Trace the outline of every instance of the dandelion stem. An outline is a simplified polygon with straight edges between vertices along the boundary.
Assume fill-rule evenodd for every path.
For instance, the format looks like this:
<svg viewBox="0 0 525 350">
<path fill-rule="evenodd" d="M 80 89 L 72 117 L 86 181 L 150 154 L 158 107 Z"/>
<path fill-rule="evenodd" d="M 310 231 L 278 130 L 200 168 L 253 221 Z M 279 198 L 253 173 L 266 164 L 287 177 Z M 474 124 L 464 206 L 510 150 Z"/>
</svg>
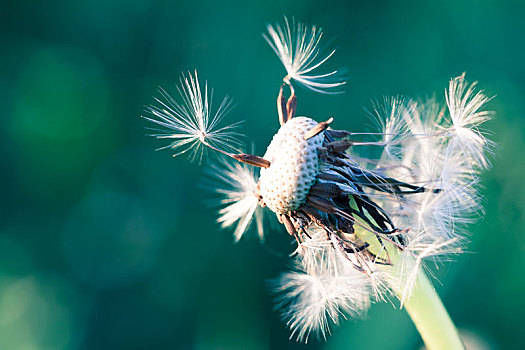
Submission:
<svg viewBox="0 0 525 350">
<path fill-rule="evenodd" d="M 463 343 L 456 328 L 436 291 L 427 277 L 424 272 L 420 268 L 417 281 L 410 297 L 405 301 L 404 306 L 410 316 L 421 336 L 428 350 L 464 350 L 465 348 Z"/>
</svg>

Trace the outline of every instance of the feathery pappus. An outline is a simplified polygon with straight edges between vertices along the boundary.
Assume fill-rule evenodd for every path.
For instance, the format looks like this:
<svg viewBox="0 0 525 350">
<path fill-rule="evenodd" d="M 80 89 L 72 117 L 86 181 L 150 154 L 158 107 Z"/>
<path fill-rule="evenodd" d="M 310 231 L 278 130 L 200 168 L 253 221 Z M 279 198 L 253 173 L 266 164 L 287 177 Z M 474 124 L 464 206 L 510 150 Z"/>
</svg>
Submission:
<svg viewBox="0 0 525 350">
<path fill-rule="evenodd" d="M 226 98 L 215 114 L 211 111 L 206 84 L 202 92 L 196 74 L 181 78 L 181 105 L 162 90 L 157 106 L 148 107 L 148 119 L 166 129 L 155 137 L 173 140 L 165 148 L 173 148 L 178 153 L 193 152 L 191 158 L 202 159 L 202 148 L 210 148 L 239 163 L 225 162 L 215 166 L 213 172 L 222 184 L 215 189 L 223 198 L 218 222 L 224 227 L 235 226 L 235 239 L 239 240 L 254 220 L 259 237 L 264 238 L 263 210 L 273 212 L 289 234 L 297 241 L 293 269 L 275 280 L 278 306 L 295 339 L 306 341 L 313 332 L 325 336 L 342 317 L 359 315 L 366 310 L 372 301 L 397 298 L 402 302 L 409 297 L 423 262 L 428 259 L 440 261 L 460 252 L 465 240 L 463 226 L 477 219 L 482 212 L 479 190 L 479 172 L 489 166 L 486 156 L 492 145 L 480 130 L 491 114 L 483 109 L 489 99 L 472 84 L 467 84 L 464 74 L 451 80 L 442 103 L 434 99 L 424 101 L 398 98 L 388 99 L 373 111 L 382 129 L 372 133 L 349 131 L 331 127 L 336 125 L 333 118 L 321 122 L 306 116 L 296 116 L 297 99 L 293 85 L 293 81 L 320 93 L 333 93 L 345 83 L 336 69 L 325 73 L 316 73 L 335 52 L 322 55 L 318 47 L 323 33 L 320 29 L 285 19 L 284 25 L 268 25 L 264 36 L 285 67 L 286 73 L 277 98 L 277 113 L 281 125 L 262 156 L 239 152 L 236 124 L 218 126 L 231 105 Z M 379 148 L 382 154 L 373 160 L 361 157 L 353 150 L 366 146 Z"/>
</svg>

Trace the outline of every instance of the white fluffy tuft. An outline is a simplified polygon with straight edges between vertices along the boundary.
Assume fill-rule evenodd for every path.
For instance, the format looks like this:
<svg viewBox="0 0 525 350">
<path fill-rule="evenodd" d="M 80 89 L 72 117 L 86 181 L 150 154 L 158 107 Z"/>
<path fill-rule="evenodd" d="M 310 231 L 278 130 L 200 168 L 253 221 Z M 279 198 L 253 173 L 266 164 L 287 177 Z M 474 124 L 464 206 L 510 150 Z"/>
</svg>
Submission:
<svg viewBox="0 0 525 350">
<path fill-rule="evenodd" d="M 322 36 L 322 30 L 314 26 L 309 27 L 308 25 L 292 20 L 291 27 L 287 18 L 285 16 L 285 26 L 267 24 L 268 35 L 264 34 L 262 35 L 278 56 L 287 71 L 287 77 L 285 77 L 285 81 L 292 79 L 314 91 L 324 93 L 339 93 L 338 88 L 345 84 L 345 83 L 336 70 L 326 73 L 313 73 L 334 54 L 335 50 L 330 51 L 326 56 L 322 56 L 318 47 Z"/>
<path fill-rule="evenodd" d="M 489 145 L 487 140 L 479 130 L 479 126 L 490 119 L 490 113 L 481 109 L 490 99 L 480 91 L 475 92 L 476 82 L 470 85 L 466 82 L 464 72 L 462 75 L 450 81 L 448 92 L 446 92 L 446 99 L 452 124 L 449 130 L 453 135 L 450 142 L 452 147 L 458 148 L 464 153 L 470 155 L 473 164 L 480 167 L 487 167 L 488 165 L 485 155 L 486 148 Z"/>
<path fill-rule="evenodd" d="M 488 165 L 486 154 L 491 145 L 480 131 L 479 126 L 489 119 L 490 112 L 480 110 L 489 99 L 475 89 L 475 84 L 468 86 L 462 75 L 451 80 L 449 89 L 446 95 L 447 108 L 443 108 L 433 99 L 423 102 L 418 101 L 392 102 L 387 106 L 383 131 L 383 141 L 392 147 L 385 147 L 380 163 L 370 163 L 379 171 L 388 176 L 414 184 L 425 186 L 429 191 L 400 198 L 388 198 L 372 193 L 372 197 L 386 210 L 399 228 L 407 228 L 404 236 L 408 242 L 395 269 L 395 275 L 400 284 L 402 292 L 400 297 L 403 302 L 409 296 L 417 278 L 417 272 L 428 258 L 442 262 L 461 252 L 461 248 L 467 240 L 465 236 L 465 224 L 472 223 L 482 215 L 482 197 L 479 192 L 479 171 Z"/>
<path fill-rule="evenodd" d="M 282 310 L 283 317 L 292 332 L 291 336 L 300 341 L 307 341 L 310 335 L 314 333 L 325 338 L 330 331 L 330 326 L 338 324 L 339 320 L 348 316 L 358 316 L 368 309 L 370 302 L 370 279 L 365 275 L 352 268 L 348 260 L 330 246 L 320 245 L 316 247 L 310 246 L 302 246 L 302 254 L 297 257 L 297 265 L 295 271 L 283 274 L 275 283 L 275 290 L 279 294 L 277 307 Z"/>
<path fill-rule="evenodd" d="M 182 76 L 180 80 L 181 84 L 178 90 L 182 100 L 181 105 L 163 89 L 158 89 L 162 97 L 156 98 L 157 106 L 151 105 L 145 110 L 153 117 L 143 117 L 147 120 L 164 127 L 159 133 L 151 135 L 161 139 L 168 139 L 173 140 L 170 144 L 159 149 L 170 148 L 178 151 L 174 156 L 186 153 L 190 154 L 190 159 L 201 161 L 206 146 L 225 151 L 235 151 L 241 144 L 237 137 L 241 135 L 234 131 L 239 123 L 224 126 L 220 126 L 222 120 L 232 107 L 232 101 L 226 96 L 214 115 L 211 110 L 213 90 L 208 98 L 207 82 L 202 93 L 196 70 L 194 75 Z"/>
<path fill-rule="evenodd" d="M 263 216 L 263 208 L 259 206 L 256 194 L 258 180 L 255 174 L 255 168 L 249 165 L 242 163 L 232 163 L 225 160 L 221 166 L 212 166 L 210 174 L 222 183 L 218 186 L 214 186 L 215 191 L 224 197 L 220 202 L 224 207 L 219 210 L 219 216 L 218 221 L 223 228 L 236 225 L 234 233 L 235 241 L 239 241 L 249 227 L 255 217 L 256 230 L 260 239 L 264 239 Z"/>
</svg>

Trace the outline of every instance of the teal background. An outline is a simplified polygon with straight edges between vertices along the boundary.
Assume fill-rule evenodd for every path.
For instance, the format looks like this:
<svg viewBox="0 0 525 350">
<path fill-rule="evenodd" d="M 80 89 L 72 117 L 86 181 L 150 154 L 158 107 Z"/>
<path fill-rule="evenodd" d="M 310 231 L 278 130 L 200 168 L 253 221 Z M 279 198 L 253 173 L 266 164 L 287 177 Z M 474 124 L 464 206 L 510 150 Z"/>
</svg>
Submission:
<svg viewBox="0 0 525 350">
<path fill-rule="evenodd" d="M 155 152 L 160 142 L 146 136 L 148 123 L 140 117 L 159 85 L 174 93 L 181 72 L 197 69 L 215 90 L 216 101 L 229 94 L 237 104 L 227 120 L 245 120 L 243 131 L 261 154 L 278 126 L 274 99 L 285 70 L 261 36 L 267 22 L 281 21 L 284 14 L 321 27 L 337 50 L 330 67 L 344 66 L 349 80 L 345 94 L 329 97 L 298 88 L 298 113 L 322 120 L 334 115 L 336 126 L 353 131 L 371 130 L 363 107 L 371 107 L 371 100 L 391 95 L 422 97 L 435 93 L 441 98 L 450 78 L 466 71 L 468 80 L 477 80 L 492 100 L 488 105 L 497 115 L 486 126 L 499 146 L 492 157 L 493 168 L 483 174 L 486 216 L 469 230 L 473 233 L 468 253 L 439 268 L 437 288 L 457 326 L 492 349 L 522 349 L 525 341 L 522 324 L 525 314 L 525 233 L 525 164 L 523 160 L 525 116 L 525 6 L 523 1 L 411 1 L 373 2 L 317 1 L 243 2 L 221 1 L 4 1 L 0 1 L 0 149 L 2 155 L 0 217 L 0 349 L 362 349 L 418 349 L 422 344 L 407 315 L 387 304 L 374 304 L 364 320 L 347 320 L 326 342 L 313 339 L 305 346 L 288 340 L 288 333 L 274 309 L 267 282 L 287 268 L 291 240 L 281 228 L 271 229 L 264 245 L 253 236 L 234 245 L 231 232 L 218 229 L 215 208 L 208 203 L 214 194 L 200 186 L 204 169 L 182 157 L 172 158 L 169 151 Z"/>
</svg>

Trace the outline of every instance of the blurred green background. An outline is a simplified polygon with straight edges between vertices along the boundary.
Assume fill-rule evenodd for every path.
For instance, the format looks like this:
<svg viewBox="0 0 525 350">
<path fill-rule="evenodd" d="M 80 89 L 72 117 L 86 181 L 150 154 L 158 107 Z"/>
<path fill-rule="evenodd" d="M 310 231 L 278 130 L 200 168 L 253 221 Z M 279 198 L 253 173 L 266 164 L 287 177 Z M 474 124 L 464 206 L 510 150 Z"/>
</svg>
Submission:
<svg viewBox="0 0 525 350">
<path fill-rule="evenodd" d="M 344 66 L 349 80 L 345 94 L 335 96 L 319 95 L 299 88 L 299 113 L 323 120 L 334 115 L 338 127 L 354 131 L 370 130 L 370 122 L 362 108 L 387 95 L 427 96 L 435 92 L 440 99 L 449 79 L 464 72 L 493 98 L 489 106 L 497 115 L 487 126 L 500 146 L 493 155 L 493 169 L 484 174 L 486 216 L 472 228 L 471 251 L 436 272 L 443 285 L 436 285 L 457 326 L 492 349 L 524 349 L 525 338 L 521 325 L 525 317 L 525 203 L 525 164 L 522 153 L 525 148 L 525 6 L 523 1 L 394 1 L 390 2 L 342 1 L 177 1 L 0 1 L 0 145 L 4 160 L 1 167 L 0 250 L 0 349 L 350 349 L 418 349 L 422 344 L 407 315 L 387 304 L 374 304 L 364 320 L 347 320 L 326 342 L 313 339 L 305 346 L 288 340 L 288 333 L 274 309 L 267 282 L 287 268 L 290 242 L 283 229 L 273 229 L 264 245 L 253 236 L 235 245 L 230 232 L 218 229 L 215 209 L 207 203 L 214 195 L 200 186 L 204 169 L 182 157 L 172 158 L 169 151 L 155 152 L 160 142 L 146 136 L 148 123 L 139 117 L 161 85 L 173 93 L 181 72 L 194 69 L 215 88 L 216 100 L 230 94 L 237 105 L 229 117 L 229 121 L 246 120 L 242 131 L 261 153 L 278 127 L 275 100 L 284 69 L 261 35 L 267 22 L 281 21 L 284 14 L 321 27 L 338 50 L 330 67 Z"/>
</svg>

